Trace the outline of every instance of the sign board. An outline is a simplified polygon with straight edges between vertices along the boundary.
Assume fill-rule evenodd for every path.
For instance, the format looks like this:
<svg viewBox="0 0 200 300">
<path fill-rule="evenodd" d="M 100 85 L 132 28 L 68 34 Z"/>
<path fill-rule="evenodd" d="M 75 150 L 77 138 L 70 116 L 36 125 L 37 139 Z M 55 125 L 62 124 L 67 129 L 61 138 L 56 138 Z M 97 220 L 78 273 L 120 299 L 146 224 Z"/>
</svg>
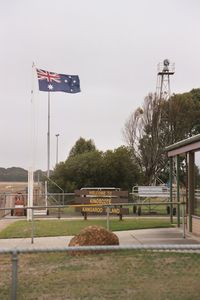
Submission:
<svg viewBox="0 0 200 300">
<path fill-rule="evenodd" d="M 118 188 L 82 188 L 84 189 L 74 191 L 76 196 L 74 202 L 76 203 L 74 204 L 85 205 L 87 206 L 80 206 L 76 208 L 76 211 L 80 211 L 86 218 L 88 213 L 97 214 L 106 214 L 106 205 L 119 204 L 119 206 L 111 207 L 109 209 L 109 214 L 113 214 L 122 216 L 122 214 L 128 214 L 130 209 L 126 208 L 122 208 L 121 204 L 129 202 L 128 201 L 128 191 L 122 191 Z"/>
<path fill-rule="evenodd" d="M 107 213 L 107 209 L 106 207 L 92 206 L 85 206 L 83 207 L 78 207 L 77 206 L 76 211 L 79 211 L 84 214 L 85 213 L 101 214 L 104 215 Z M 128 214 L 129 213 L 129 209 L 127 208 L 116 207 L 113 207 L 109 208 L 109 214 L 113 214 L 118 215 Z"/>
<path fill-rule="evenodd" d="M 77 204 L 94 204 L 105 205 L 109 204 L 108 205 L 120 203 L 127 203 L 127 201 L 128 200 L 117 197 L 113 198 L 109 197 L 77 197 L 74 199 L 74 203 Z"/>
<path fill-rule="evenodd" d="M 110 189 L 98 188 L 94 189 L 90 188 L 92 189 L 85 189 L 77 190 L 75 191 L 75 195 L 84 196 L 90 196 L 95 197 L 93 196 L 104 197 L 115 197 L 113 196 L 123 197 L 127 198 L 128 196 L 128 191 L 122 191 L 118 189 L 113 189 L 115 188 L 108 190 Z"/>
</svg>

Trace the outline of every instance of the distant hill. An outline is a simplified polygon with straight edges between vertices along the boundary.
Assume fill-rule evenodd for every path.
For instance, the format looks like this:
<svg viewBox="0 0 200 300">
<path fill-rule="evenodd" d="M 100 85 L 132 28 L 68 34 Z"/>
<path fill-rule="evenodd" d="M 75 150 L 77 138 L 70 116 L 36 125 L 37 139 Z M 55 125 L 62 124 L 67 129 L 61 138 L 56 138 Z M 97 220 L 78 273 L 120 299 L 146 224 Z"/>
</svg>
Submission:
<svg viewBox="0 0 200 300">
<path fill-rule="evenodd" d="M 12 167 L 10 168 L 0 168 L 0 181 L 5 182 L 23 182 L 28 181 L 28 171 L 22 168 L 18 167 Z M 34 180 L 43 180 L 43 176 L 47 173 L 41 170 L 37 170 L 34 174 Z"/>
</svg>

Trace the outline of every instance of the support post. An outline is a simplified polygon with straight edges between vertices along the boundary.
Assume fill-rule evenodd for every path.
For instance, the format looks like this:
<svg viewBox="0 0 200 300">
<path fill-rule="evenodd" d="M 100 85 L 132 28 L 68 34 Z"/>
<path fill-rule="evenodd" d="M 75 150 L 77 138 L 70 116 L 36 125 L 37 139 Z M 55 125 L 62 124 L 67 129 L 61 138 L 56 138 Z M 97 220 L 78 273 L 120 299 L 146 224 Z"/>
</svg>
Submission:
<svg viewBox="0 0 200 300">
<path fill-rule="evenodd" d="M 119 221 L 122 221 L 123 216 L 121 212 L 120 211 L 119 217 Z M 122 205 L 120 205 L 120 210 L 122 210 Z"/>
<path fill-rule="evenodd" d="M 177 203 L 178 201 L 177 208 L 177 226 L 180 227 L 180 158 L 178 154 L 176 157 L 176 173 L 177 183 L 176 181 L 177 185 Z"/>
<path fill-rule="evenodd" d="M 48 92 L 48 125 L 47 140 L 47 176 L 49 179 L 50 175 L 50 92 Z"/>
<path fill-rule="evenodd" d="M 12 278 L 11 295 L 11 300 L 16 300 L 17 298 L 17 283 L 18 267 L 18 255 L 17 250 L 14 250 L 12 253 L 12 259 L 11 257 L 12 263 Z"/>
<path fill-rule="evenodd" d="M 109 218 L 110 212 L 110 208 L 108 205 L 106 209 L 107 215 L 107 230 L 109 230 Z"/>
<path fill-rule="evenodd" d="M 183 233 L 183 238 L 185 238 L 185 203 L 182 203 L 182 219 Z"/>
<path fill-rule="evenodd" d="M 62 193 L 62 201 L 63 207 L 65 204 L 65 196 L 63 191 Z"/>
<path fill-rule="evenodd" d="M 45 202 L 46 208 L 48 204 L 48 183 L 49 182 L 45 181 Z M 47 211 L 47 207 L 46 209 Z"/>
<path fill-rule="evenodd" d="M 87 220 L 87 212 L 84 212 L 84 220 Z"/>
<path fill-rule="evenodd" d="M 173 204 L 172 206 L 173 198 L 173 158 L 171 157 L 169 158 L 170 166 L 169 178 L 170 184 L 170 222 L 173 223 Z"/>
<path fill-rule="evenodd" d="M 194 212 L 194 192 L 195 194 L 194 187 L 195 189 L 194 184 L 194 152 L 189 152 L 187 156 L 188 156 L 188 209 L 189 227 L 189 232 L 192 232 L 192 215 Z"/>
<path fill-rule="evenodd" d="M 58 219 L 62 218 L 61 217 L 61 210 L 59 205 L 58 210 Z"/>
</svg>

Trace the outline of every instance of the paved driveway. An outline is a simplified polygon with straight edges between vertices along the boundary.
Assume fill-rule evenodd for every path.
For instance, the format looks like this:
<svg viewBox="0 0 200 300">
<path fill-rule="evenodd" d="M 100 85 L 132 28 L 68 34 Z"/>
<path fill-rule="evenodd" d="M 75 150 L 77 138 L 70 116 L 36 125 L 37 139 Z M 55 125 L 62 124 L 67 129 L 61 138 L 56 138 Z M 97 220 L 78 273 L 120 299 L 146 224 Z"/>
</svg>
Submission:
<svg viewBox="0 0 200 300">
<path fill-rule="evenodd" d="M 183 237 L 183 233 L 182 229 L 178 228 L 163 228 L 159 229 L 144 229 L 127 231 L 117 232 L 115 233 L 119 236 L 120 244 L 142 244 L 140 245 L 157 244 L 161 245 L 164 244 L 200 244 L 200 239 L 188 234 L 187 233 L 184 239 Z"/>
</svg>

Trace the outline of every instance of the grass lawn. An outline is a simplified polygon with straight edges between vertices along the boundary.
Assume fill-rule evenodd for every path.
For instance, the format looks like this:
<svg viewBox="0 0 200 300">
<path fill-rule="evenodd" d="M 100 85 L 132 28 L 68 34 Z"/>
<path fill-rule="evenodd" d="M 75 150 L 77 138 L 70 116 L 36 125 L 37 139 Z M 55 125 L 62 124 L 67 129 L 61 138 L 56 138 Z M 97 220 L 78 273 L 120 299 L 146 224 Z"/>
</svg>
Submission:
<svg viewBox="0 0 200 300">
<path fill-rule="evenodd" d="M 121 251 L 112 253 L 88 255 L 79 257 L 70 256 L 68 253 L 55 253 L 23 254 L 19 255 L 18 292 L 18 299 L 24 300 L 41 299 L 89 299 L 93 300 L 102 299 L 109 299 L 160 300 L 195 300 L 199 299 L 200 291 L 199 279 L 200 269 L 200 254 L 164 252 L 140 251 Z M 0 262 L 1 275 L 0 286 L 0 298 L 5 300 L 10 299 L 11 267 L 10 255 L 0 255 Z"/>
<path fill-rule="evenodd" d="M 81 229 L 87 226 L 92 225 L 98 225 L 102 226 L 106 228 L 106 219 L 80 220 L 64 220 L 38 220 L 34 221 L 34 231 L 35 237 L 54 236 L 70 236 L 79 233 Z M 115 231 L 130 230 L 139 229 L 154 228 L 158 228 L 173 227 L 168 220 L 164 219 L 148 218 L 141 218 L 128 219 L 124 219 L 122 222 L 117 219 L 110 219 L 110 230 Z M 4 229 L 0 233 L 0 238 L 16 238 L 14 237 L 23 238 L 30 237 L 31 233 L 32 223 L 24 220 L 22 221 L 17 221 L 11 224 Z"/>
</svg>

